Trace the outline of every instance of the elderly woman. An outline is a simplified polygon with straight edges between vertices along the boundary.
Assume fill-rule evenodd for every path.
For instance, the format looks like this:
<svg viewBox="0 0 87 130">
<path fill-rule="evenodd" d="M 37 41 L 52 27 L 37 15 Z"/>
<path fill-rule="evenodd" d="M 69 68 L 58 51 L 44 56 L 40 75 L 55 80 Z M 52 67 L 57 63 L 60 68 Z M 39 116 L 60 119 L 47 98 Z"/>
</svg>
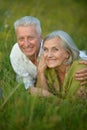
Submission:
<svg viewBox="0 0 87 130">
<path fill-rule="evenodd" d="M 43 41 L 43 54 L 41 58 L 40 62 L 38 66 L 38 73 L 37 86 L 41 87 L 44 89 L 48 90 L 48 92 L 52 93 L 60 97 L 67 98 L 79 97 L 83 98 L 87 98 L 87 88 L 86 90 L 87 85 L 85 82 L 85 85 L 81 85 L 80 81 L 76 80 L 75 78 L 75 74 L 78 69 L 78 71 L 85 67 L 85 65 L 83 64 L 78 64 L 78 60 L 79 62 L 81 59 L 79 55 L 79 51 L 75 44 L 74 43 L 71 37 L 65 32 L 60 30 L 61 31 L 55 31 L 46 36 L 44 40 Z"/>
</svg>

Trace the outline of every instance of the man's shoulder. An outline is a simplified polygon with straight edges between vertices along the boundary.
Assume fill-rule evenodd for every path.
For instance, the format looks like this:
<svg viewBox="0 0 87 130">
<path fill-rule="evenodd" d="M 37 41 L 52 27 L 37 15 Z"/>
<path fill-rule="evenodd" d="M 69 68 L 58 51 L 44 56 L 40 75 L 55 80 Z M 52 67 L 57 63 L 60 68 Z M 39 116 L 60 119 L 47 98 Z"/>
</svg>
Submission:
<svg viewBox="0 0 87 130">
<path fill-rule="evenodd" d="M 11 51 L 11 52 L 16 50 L 20 50 L 19 49 L 18 43 L 15 43 L 12 48 Z"/>
<path fill-rule="evenodd" d="M 22 53 L 18 45 L 18 43 L 15 43 L 12 48 L 10 55 L 10 57 L 16 56 L 15 57 L 21 54 Z"/>
</svg>

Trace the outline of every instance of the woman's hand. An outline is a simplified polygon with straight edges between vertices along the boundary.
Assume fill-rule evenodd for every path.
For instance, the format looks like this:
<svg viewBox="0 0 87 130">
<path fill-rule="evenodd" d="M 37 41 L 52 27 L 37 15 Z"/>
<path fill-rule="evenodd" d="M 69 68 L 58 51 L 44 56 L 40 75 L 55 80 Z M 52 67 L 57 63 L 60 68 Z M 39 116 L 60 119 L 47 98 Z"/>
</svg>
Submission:
<svg viewBox="0 0 87 130">
<path fill-rule="evenodd" d="M 30 90 L 28 90 L 31 95 L 41 97 L 51 97 L 49 96 L 54 97 L 54 95 L 47 90 L 43 89 L 44 88 L 40 88 L 34 87 L 33 86 L 28 89 Z"/>
<path fill-rule="evenodd" d="M 44 74 L 46 67 L 47 69 L 47 66 L 43 55 L 42 55 L 38 64 L 37 69 L 37 78 L 36 87 L 42 88 L 46 90 L 47 90 L 48 87 L 46 81 L 45 74 L 44 76 L 45 72 Z M 45 95 L 45 92 L 44 93 Z"/>
<path fill-rule="evenodd" d="M 39 62 L 37 67 L 38 73 L 44 73 L 44 72 L 47 67 L 45 60 L 43 55 L 42 55 Z"/>
</svg>

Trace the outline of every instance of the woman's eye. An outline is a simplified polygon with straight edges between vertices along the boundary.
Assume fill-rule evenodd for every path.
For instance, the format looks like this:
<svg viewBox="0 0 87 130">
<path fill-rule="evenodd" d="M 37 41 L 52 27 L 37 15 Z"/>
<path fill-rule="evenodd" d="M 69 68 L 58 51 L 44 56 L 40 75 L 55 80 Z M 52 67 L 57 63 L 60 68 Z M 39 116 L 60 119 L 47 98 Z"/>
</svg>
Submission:
<svg viewBox="0 0 87 130">
<path fill-rule="evenodd" d="M 43 49 L 46 53 L 47 49 L 47 48 L 43 48 Z"/>
<path fill-rule="evenodd" d="M 58 51 L 60 49 L 56 48 L 53 48 L 53 51 Z"/>
</svg>

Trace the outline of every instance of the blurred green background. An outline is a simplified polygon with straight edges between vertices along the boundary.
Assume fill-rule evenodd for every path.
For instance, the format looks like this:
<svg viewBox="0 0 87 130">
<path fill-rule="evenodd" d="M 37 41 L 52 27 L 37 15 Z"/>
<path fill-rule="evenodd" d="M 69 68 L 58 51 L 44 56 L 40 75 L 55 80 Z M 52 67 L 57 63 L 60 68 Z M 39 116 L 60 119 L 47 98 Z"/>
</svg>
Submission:
<svg viewBox="0 0 87 130">
<path fill-rule="evenodd" d="M 78 45 L 79 49 L 87 49 L 87 43 L 86 45 L 87 39 L 87 31 L 86 27 L 87 21 L 87 13 L 86 9 L 87 7 L 86 0 L 48 0 L 14 0 L 16 1 L 8 0 L 0 0 L 0 34 L 3 39 L 6 40 L 6 37 L 4 33 L 6 32 L 6 35 L 10 30 L 9 35 L 10 35 L 13 28 L 13 24 L 15 21 L 16 20 L 26 15 L 31 15 L 36 17 L 40 19 L 42 27 L 43 35 L 44 36 L 48 33 L 54 30 L 59 29 L 63 30 L 69 33 L 73 38 L 77 45 Z M 15 43 L 10 43 L 13 44 Z"/>
</svg>

